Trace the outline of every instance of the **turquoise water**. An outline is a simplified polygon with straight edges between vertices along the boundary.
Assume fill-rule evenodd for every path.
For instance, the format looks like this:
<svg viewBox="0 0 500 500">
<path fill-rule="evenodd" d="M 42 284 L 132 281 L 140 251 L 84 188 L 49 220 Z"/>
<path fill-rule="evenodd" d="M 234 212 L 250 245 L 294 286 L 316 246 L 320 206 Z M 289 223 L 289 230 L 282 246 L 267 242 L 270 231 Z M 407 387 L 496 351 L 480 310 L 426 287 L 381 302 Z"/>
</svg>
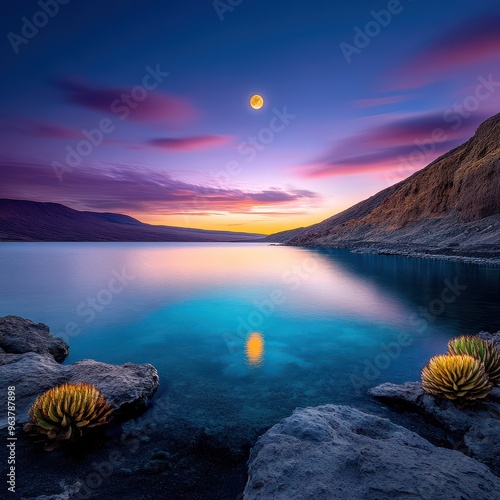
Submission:
<svg viewBox="0 0 500 500">
<path fill-rule="evenodd" d="M 259 244 L 109 243 L 3 243 L 0 247 L 0 316 L 13 314 L 48 324 L 53 334 L 67 338 L 71 352 L 67 363 L 88 358 L 110 363 L 147 362 L 156 365 L 162 379 L 158 397 L 168 394 L 172 417 L 183 416 L 209 428 L 243 426 L 258 429 L 274 423 L 276 419 L 288 415 L 294 408 L 331 402 L 369 407 L 366 389 L 384 381 L 400 382 L 418 379 L 422 367 L 431 355 L 446 351 L 446 342 L 457 334 L 500 329 L 500 269 L 458 263 L 356 254 L 343 250 L 321 251 Z"/>
</svg>

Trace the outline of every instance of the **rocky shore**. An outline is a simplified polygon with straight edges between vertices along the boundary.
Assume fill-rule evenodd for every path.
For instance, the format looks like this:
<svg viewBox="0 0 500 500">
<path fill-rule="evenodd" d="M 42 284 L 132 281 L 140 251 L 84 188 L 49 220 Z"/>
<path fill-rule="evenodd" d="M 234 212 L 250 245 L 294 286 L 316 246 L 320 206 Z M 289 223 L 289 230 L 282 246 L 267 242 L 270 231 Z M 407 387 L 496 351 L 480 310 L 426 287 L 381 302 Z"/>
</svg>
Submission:
<svg viewBox="0 0 500 500">
<path fill-rule="evenodd" d="M 381 255 L 390 255 L 424 259 L 453 261 L 474 264 L 500 267 L 500 251 L 488 249 L 483 251 L 477 248 L 474 252 L 460 251 L 456 249 L 444 248 L 425 248 L 418 249 L 408 246 L 390 246 L 370 247 L 362 246 L 350 248 L 353 253 L 363 253 Z"/>
<path fill-rule="evenodd" d="M 314 408 L 297 409 L 292 415 L 274 426 L 261 437 L 251 452 L 249 464 L 249 478 L 244 493 L 244 500 L 272 499 L 281 500 L 313 499 L 318 500 L 340 499 L 345 500 L 401 498 L 442 499 L 462 499 L 489 500 L 497 496 L 500 486 L 500 479 L 486 466 L 460 452 L 435 446 L 415 433 L 386 419 L 345 406 L 326 405 Z"/>
<path fill-rule="evenodd" d="M 120 418 L 135 416 L 154 395 L 159 383 L 159 378 L 156 368 L 149 364 L 139 365 L 128 363 L 119 366 L 102 363 L 92 360 L 85 360 L 65 366 L 60 364 L 69 354 L 69 347 L 63 340 L 52 336 L 47 326 L 42 324 L 14 316 L 8 316 L 0 319 L 0 380 L 2 387 L 15 386 L 17 424 L 23 424 L 29 420 L 27 412 L 36 397 L 52 387 L 68 382 L 87 382 L 97 386 Z M 0 404 L 0 414 L 5 417 L 0 420 L 0 428 L 7 426 L 7 401 L 3 397 Z"/>
<path fill-rule="evenodd" d="M 312 408 L 296 409 L 292 416 L 284 419 L 262 435 L 251 451 L 249 463 L 249 477 L 244 493 L 244 500 L 273 499 L 367 499 L 405 498 L 490 500 L 497 497 L 500 490 L 500 388 L 495 388 L 486 401 L 476 403 L 465 409 L 460 409 L 451 402 L 425 394 L 419 381 L 402 384 L 384 383 L 370 390 L 370 394 L 396 411 L 414 413 L 420 425 L 431 426 L 436 425 L 444 431 L 449 448 L 435 446 L 419 435 L 384 418 L 345 406 L 328 405 Z M 493 334 L 481 332 L 478 336 L 495 342 L 500 347 L 500 332 Z"/>
<path fill-rule="evenodd" d="M 97 442 L 79 449 L 61 448 L 49 453 L 34 445 L 19 426 L 17 448 L 18 495 L 28 500 L 56 500 L 116 498 L 222 499 L 370 499 L 403 498 L 492 500 L 500 490 L 500 389 L 494 389 L 489 399 L 462 410 L 450 403 L 423 393 L 420 383 L 382 384 L 370 390 L 378 414 L 345 406 L 330 404 L 312 408 L 300 408 L 260 435 L 249 436 L 248 431 L 223 429 L 220 435 L 196 426 L 190 419 L 171 419 L 174 411 L 168 390 L 155 395 L 159 381 L 156 369 L 150 365 L 112 365 L 86 360 L 68 365 L 60 365 L 70 350 L 65 342 L 52 336 L 46 326 L 13 316 L 0 318 L 0 376 L 3 386 L 16 385 L 18 425 L 27 420 L 27 410 L 37 396 L 50 387 L 68 381 L 87 381 L 99 387 L 120 417 Z M 500 335 L 482 332 L 479 336 L 494 340 L 500 347 Z"/>
<path fill-rule="evenodd" d="M 59 364 L 68 356 L 69 348 L 64 340 L 51 336 L 48 326 L 15 316 L 0 317 L 0 384 L 4 388 L 15 385 L 16 401 L 15 494 L 11 497 L 29 500 L 66 500 L 123 498 L 154 499 L 160 498 L 179 499 L 234 499 L 242 492 L 246 479 L 246 462 L 249 448 L 258 436 L 253 436 L 251 441 L 239 434 L 215 436 L 196 426 L 191 420 L 172 419 L 173 407 L 168 391 L 158 392 L 159 378 L 156 369 L 150 364 L 134 364 L 112 365 L 90 360 L 84 360 L 68 365 Z M 115 410 L 115 418 L 109 427 L 95 439 L 75 446 L 62 446 L 51 452 L 46 452 L 41 446 L 37 446 L 22 429 L 22 424 L 28 420 L 27 412 L 36 397 L 55 385 L 83 380 L 97 386 Z M 0 399 L 0 416 L 7 416 L 6 397 Z M 7 461 L 0 464 L 0 472 L 3 478 L 7 473 Z M 7 417 L 0 422 L 0 427 L 5 429 L 7 422 Z"/>
<path fill-rule="evenodd" d="M 313 245 L 304 245 L 304 247 L 310 248 L 330 250 L 339 249 L 345 249 L 358 254 L 384 255 L 433 260 L 440 260 L 496 267 L 500 267 L 500 247 L 489 247 L 487 248 L 477 247 L 473 249 L 460 249 L 453 247 L 432 247 L 398 244 L 369 244 L 365 242 L 357 243 L 345 242 L 333 245 L 317 243 Z M 294 246 L 284 242 L 269 243 L 270 246 Z"/>
<path fill-rule="evenodd" d="M 403 384 L 384 383 L 370 390 L 369 394 L 393 408 L 402 411 L 410 411 L 418 414 L 424 419 L 430 420 L 447 431 L 454 447 L 490 467 L 494 473 L 500 476 L 500 387 L 495 387 L 487 399 L 465 408 L 460 409 L 450 401 L 433 397 L 424 392 L 420 382 L 407 382 Z M 486 340 L 493 340 L 500 347 L 500 332 L 494 334 L 482 332 L 477 335 Z"/>
</svg>

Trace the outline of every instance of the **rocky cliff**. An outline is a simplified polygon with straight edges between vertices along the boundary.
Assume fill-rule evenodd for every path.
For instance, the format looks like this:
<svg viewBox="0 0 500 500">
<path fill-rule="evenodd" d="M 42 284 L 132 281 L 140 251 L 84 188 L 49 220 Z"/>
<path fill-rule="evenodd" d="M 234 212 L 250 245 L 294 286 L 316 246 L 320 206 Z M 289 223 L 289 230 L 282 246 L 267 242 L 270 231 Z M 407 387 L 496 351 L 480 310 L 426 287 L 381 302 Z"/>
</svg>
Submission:
<svg viewBox="0 0 500 500">
<path fill-rule="evenodd" d="M 354 247 L 372 246 L 377 247 L 398 248 L 407 247 L 446 250 L 459 254 L 495 255 L 500 251 L 500 113 L 481 123 L 472 139 L 437 159 L 426 167 L 399 183 L 388 188 L 344 211 L 315 225 L 270 236 L 267 240 L 307 246 Z"/>
</svg>

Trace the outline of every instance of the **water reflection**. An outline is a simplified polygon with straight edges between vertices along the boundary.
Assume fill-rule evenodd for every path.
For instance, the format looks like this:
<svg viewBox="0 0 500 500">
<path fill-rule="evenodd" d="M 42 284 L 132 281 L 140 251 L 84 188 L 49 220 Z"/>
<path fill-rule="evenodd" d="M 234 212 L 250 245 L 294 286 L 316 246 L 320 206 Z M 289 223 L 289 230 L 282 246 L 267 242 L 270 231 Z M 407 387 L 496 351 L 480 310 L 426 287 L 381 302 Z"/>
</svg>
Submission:
<svg viewBox="0 0 500 500">
<path fill-rule="evenodd" d="M 422 367 L 437 353 L 446 352 L 448 339 L 460 334 L 499 329 L 500 269 L 444 262 L 350 253 L 342 250 L 329 251 L 249 244 L 33 243 L 5 243 L 0 246 L 0 315 L 15 314 L 48 324 L 54 334 L 76 325 L 79 333 L 69 338 L 70 354 L 66 364 L 87 358 L 109 363 L 150 363 L 157 367 L 161 378 L 160 391 L 166 391 L 171 399 L 172 419 L 188 420 L 193 428 L 248 429 L 252 432 L 272 425 L 296 408 L 331 403 L 373 407 L 365 389 L 379 383 L 418 380 Z M 425 329 L 415 328 L 413 318 L 440 296 L 446 279 L 467 287 L 442 313 L 428 320 Z M 92 322 L 78 306 L 100 295 L 116 272 L 127 279 L 127 285 L 109 304 L 98 309 Z M 409 335 L 409 343 L 398 348 L 389 365 L 374 374 L 366 372 L 402 335 Z"/>
<path fill-rule="evenodd" d="M 245 349 L 247 366 L 255 368 L 262 366 L 264 358 L 265 347 L 264 340 L 263 336 L 257 332 L 252 332 L 248 337 L 245 345 Z"/>
<path fill-rule="evenodd" d="M 428 320 L 421 343 L 429 349 L 422 358 L 437 352 L 431 341 L 434 337 L 444 344 L 454 335 L 498 328 L 500 283 L 500 269 L 445 262 L 351 253 L 343 250 L 318 250 L 250 244 L 110 243 L 95 244 L 85 243 L 4 243 L 0 251 L 0 315 L 15 314 L 48 324 L 56 336 L 75 323 L 81 333 L 70 338 L 71 352 L 68 362 L 88 357 L 111 363 L 133 362 L 153 362 L 169 376 L 179 367 L 211 377 L 220 369 L 226 376 L 247 377 L 250 367 L 260 366 L 259 375 L 284 373 L 294 367 L 308 369 L 325 357 L 325 367 L 335 358 L 339 369 L 342 362 L 374 357 L 401 332 L 419 333 L 413 325 L 432 301 L 440 296 L 446 279 L 468 287 L 440 314 Z M 96 311 L 92 322 L 79 306 L 104 290 L 115 273 L 130 277 L 127 287 L 108 304 Z M 417 357 L 416 347 L 406 350 Z M 265 331 L 265 338 L 251 335 Z"/>
</svg>

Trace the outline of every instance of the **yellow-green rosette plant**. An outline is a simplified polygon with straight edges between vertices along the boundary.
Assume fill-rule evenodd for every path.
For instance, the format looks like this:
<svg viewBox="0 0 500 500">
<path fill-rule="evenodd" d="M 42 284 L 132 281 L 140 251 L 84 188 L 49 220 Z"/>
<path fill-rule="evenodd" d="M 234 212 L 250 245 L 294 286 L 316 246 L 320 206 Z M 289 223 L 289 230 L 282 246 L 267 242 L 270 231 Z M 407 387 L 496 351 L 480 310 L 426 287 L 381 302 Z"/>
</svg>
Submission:
<svg viewBox="0 0 500 500">
<path fill-rule="evenodd" d="M 29 411 L 31 422 L 25 425 L 25 430 L 45 435 L 47 439 L 46 446 L 47 451 L 53 449 L 59 441 L 80 437 L 85 429 L 97 427 L 108 423 L 113 410 L 99 390 L 93 385 L 81 382 L 82 383 L 67 383 L 50 389 L 36 399 Z"/>
<path fill-rule="evenodd" d="M 489 394 L 493 385 L 486 374 L 483 363 L 477 359 L 467 354 L 435 355 L 422 370 L 422 386 L 425 392 L 432 395 L 446 398 L 460 404 L 484 398 Z"/>
<path fill-rule="evenodd" d="M 485 372 L 492 383 L 497 385 L 500 384 L 500 354 L 492 341 L 487 341 L 475 336 L 461 336 L 449 341 L 448 346 L 448 352 L 451 354 L 467 354 L 479 360 L 484 364 Z"/>
</svg>

